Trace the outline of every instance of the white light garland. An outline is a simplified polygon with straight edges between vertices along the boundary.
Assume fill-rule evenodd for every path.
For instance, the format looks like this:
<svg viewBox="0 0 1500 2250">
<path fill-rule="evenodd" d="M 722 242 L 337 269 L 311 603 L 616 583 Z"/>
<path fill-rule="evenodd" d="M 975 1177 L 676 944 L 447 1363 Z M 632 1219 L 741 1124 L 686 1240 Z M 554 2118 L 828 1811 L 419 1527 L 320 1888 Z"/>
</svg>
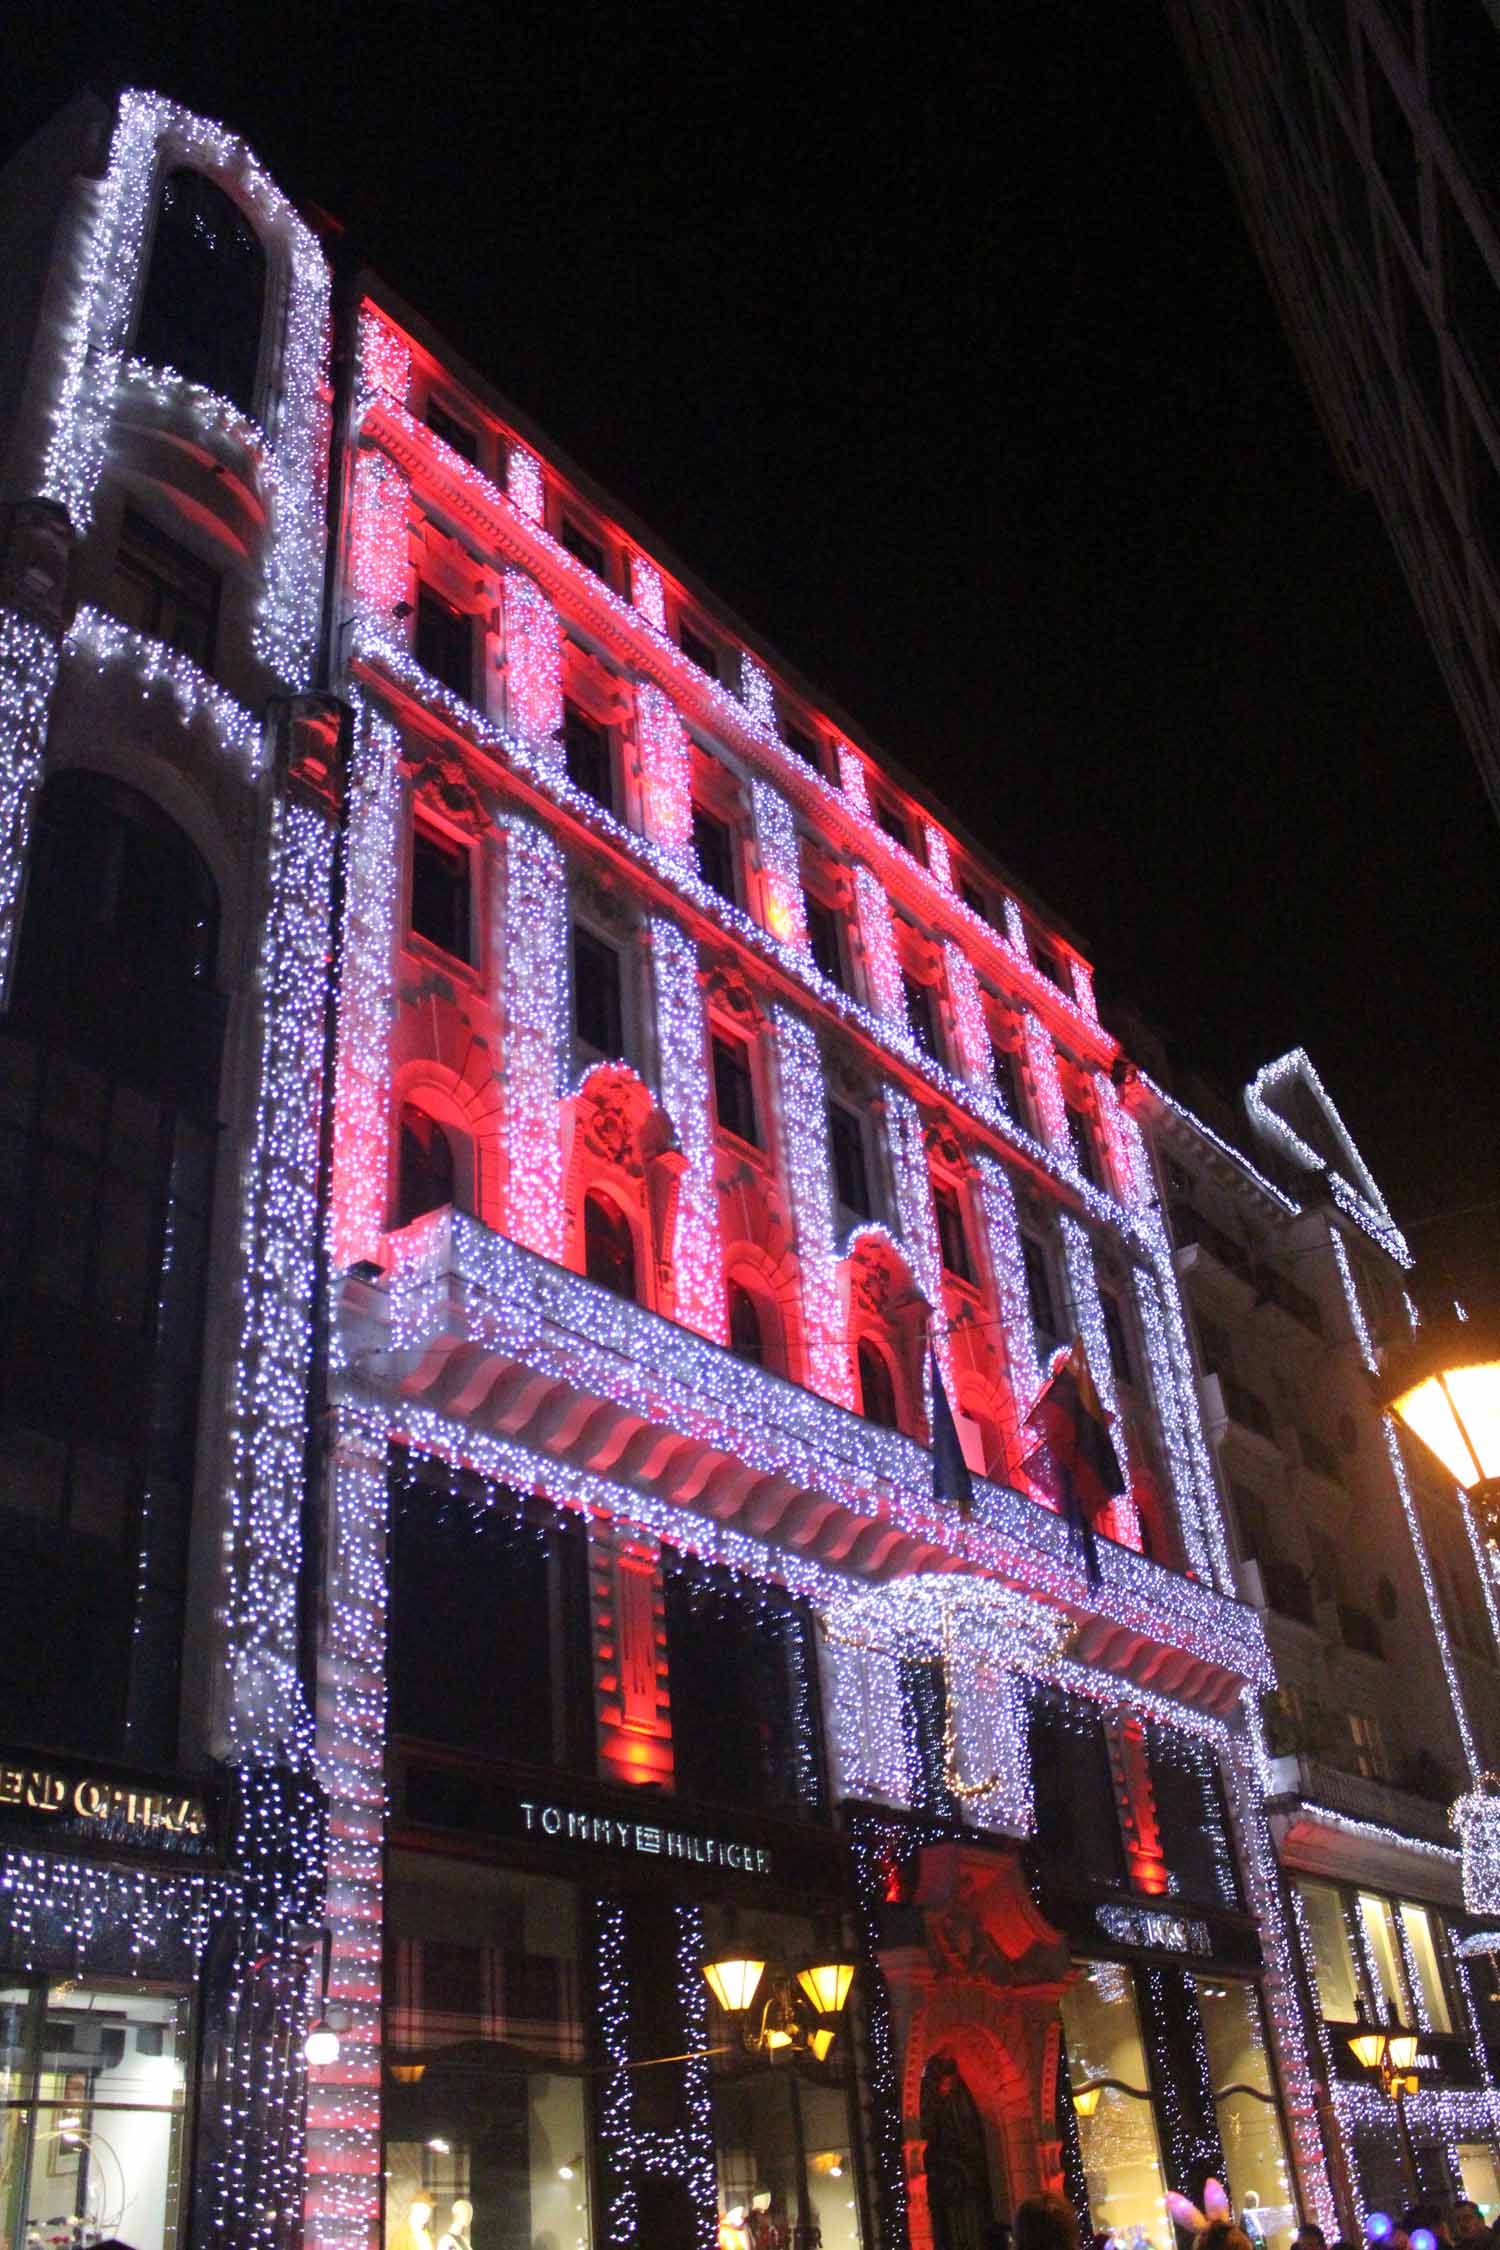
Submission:
<svg viewBox="0 0 1500 2250">
<path fill-rule="evenodd" d="M 143 702 L 157 689 L 169 695 L 185 727 L 201 719 L 214 734 L 219 753 L 232 760 L 249 780 L 258 779 L 266 767 L 266 743 L 260 720 L 185 656 L 167 644 L 136 633 L 106 613 L 85 605 L 78 611 L 63 644 L 66 656 L 91 659 L 99 673 L 116 668 L 127 671 L 140 683 Z"/>
<path fill-rule="evenodd" d="M 406 637 L 394 613 L 407 598 L 410 580 L 409 527 L 412 488 L 402 471 L 383 453 L 365 445 L 358 451 L 354 465 L 349 542 L 352 590 L 363 611 L 368 630 L 386 641 L 394 653 L 404 649 Z"/>
<path fill-rule="evenodd" d="M 1410 1253 L 1345 1124 L 1304 1049 L 1298 1047 L 1263 1067 L 1245 1090 L 1246 1108 L 1253 1122 L 1296 1166 L 1326 1177 L 1333 1199 L 1403 1267 L 1411 1266 Z M 1322 1108 L 1342 1150 L 1352 1179 L 1326 1163 L 1273 1104 L 1271 1096 L 1283 1084 L 1300 1081 Z"/>
<path fill-rule="evenodd" d="M 803 954 L 808 947 L 805 901 L 801 878 L 800 841 L 793 812 L 785 797 L 769 782 L 758 776 L 752 782 L 752 808 L 756 845 L 765 892 L 764 920 L 774 939 Z"/>
<path fill-rule="evenodd" d="M 971 961 L 951 938 L 944 943 L 944 957 L 948 991 L 953 1014 L 960 1065 L 966 1080 L 982 1097 L 995 1098 L 995 1072 L 994 1055 L 977 976 Z"/>
<path fill-rule="evenodd" d="M 863 865 L 855 869 L 855 893 L 859 933 L 865 962 L 867 981 L 874 1014 L 887 1028 L 898 1027 L 902 1035 L 908 1032 L 905 992 L 889 900 L 877 877 Z"/>
<path fill-rule="evenodd" d="M 853 1406 L 853 1389 L 848 1350 L 846 1319 L 838 1278 L 838 1250 L 828 1116 L 821 1057 L 813 1027 L 786 1007 L 776 1006 L 773 1016 L 787 1180 L 799 1264 L 809 1383 L 816 1392 L 841 1407 Z"/>
<path fill-rule="evenodd" d="M 642 679 L 637 686 L 637 721 L 644 817 L 648 836 L 665 852 L 678 871 L 692 859 L 692 832 L 691 755 L 687 736 L 672 700 L 653 683 Z"/>
<path fill-rule="evenodd" d="M 0 608 L 0 998 L 7 992 L 18 925 L 18 910 L 29 842 L 32 811 L 42 775 L 44 735 L 58 668 L 58 643 L 41 625 L 8 608 Z"/>
<path fill-rule="evenodd" d="M 951 1402 L 956 1389 L 951 1347 L 948 1337 L 943 1286 L 943 1267 L 921 1115 L 909 1094 L 892 1083 L 885 1088 L 889 1143 L 895 1184 L 902 1245 L 917 1286 L 929 1309 L 930 1337 Z M 929 1429 L 932 1425 L 932 1400 L 926 1400 Z M 928 1372 L 924 1363 L 924 1394 L 928 1387 Z"/>
<path fill-rule="evenodd" d="M 515 443 L 510 449 L 507 468 L 507 487 L 508 495 L 517 512 L 524 520 L 539 527 L 545 524 L 545 482 L 541 463 L 529 449 Z"/>
<path fill-rule="evenodd" d="M 671 1259 L 675 1312 L 684 1325 L 721 1344 L 727 1340 L 728 1319 L 715 1173 L 715 1122 L 707 1064 L 707 1042 L 696 946 L 675 923 L 656 917 L 650 924 L 651 953 L 656 1000 L 662 1103 L 673 1125 L 685 1162 L 678 1182 Z"/>
<path fill-rule="evenodd" d="M 505 675 L 511 729 L 545 757 L 550 744 L 554 758 L 563 757 L 559 736 L 563 721 L 562 629 L 556 608 L 535 581 L 524 572 L 510 567 L 504 573 Z"/>
<path fill-rule="evenodd" d="M 641 616 L 665 637 L 667 623 L 664 587 L 660 573 L 647 557 L 635 550 L 630 557 L 630 582 L 632 603 Z"/>
<path fill-rule="evenodd" d="M 1139 1552 L 1142 1544 L 1139 1517 L 1130 1493 L 1131 1473 L 1127 1439 L 1119 1409 L 1113 1367 L 1096 1274 L 1092 1242 L 1086 1229 L 1064 1212 L 1058 1218 L 1071 1294 L 1094 1386 L 1101 1402 L 1114 1418 L 1111 1435 L 1126 1489 L 1110 1502 L 1111 1536 Z"/>
</svg>

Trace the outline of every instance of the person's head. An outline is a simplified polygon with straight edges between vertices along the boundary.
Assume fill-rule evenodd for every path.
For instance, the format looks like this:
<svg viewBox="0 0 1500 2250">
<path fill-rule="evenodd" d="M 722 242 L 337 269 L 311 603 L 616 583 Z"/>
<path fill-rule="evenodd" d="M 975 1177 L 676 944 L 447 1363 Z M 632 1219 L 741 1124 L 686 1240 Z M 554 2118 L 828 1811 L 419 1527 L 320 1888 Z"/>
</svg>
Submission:
<svg viewBox="0 0 1500 2250">
<path fill-rule="evenodd" d="M 1194 2250 L 1254 2250 L 1249 2237 L 1233 2218 L 1221 2217 L 1210 2221 L 1194 2238 Z"/>
<path fill-rule="evenodd" d="M 1437 2243 L 1445 2245 L 1451 2244 L 1452 2236 L 1447 2216 L 1436 2204 L 1424 2203 L 1412 2207 L 1402 2216 L 1402 2229 L 1410 2239 L 1420 2230 L 1430 2233 Z"/>
<path fill-rule="evenodd" d="M 1025 2198 L 1017 2207 L 1014 2219 L 1014 2250 L 1079 2250 L 1078 2224 L 1072 2209 L 1063 2197 L 1050 2191 Z"/>
<path fill-rule="evenodd" d="M 1322 2229 L 1316 2223 L 1306 2222 L 1300 2227 L 1294 2243 L 1294 2250 L 1326 2250 L 1326 2238 Z"/>
<path fill-rule="evenodd" d="M 1451 2233 L 1453 2242 L 1460 2245 L 1477 2242 L 1487 2234 L 1488 2228 L 1485 2220 L 1477 2205 L 1470 2199 L 1461 2199 L 1454 2203 L 1451 2219 Z"/>
</svg>

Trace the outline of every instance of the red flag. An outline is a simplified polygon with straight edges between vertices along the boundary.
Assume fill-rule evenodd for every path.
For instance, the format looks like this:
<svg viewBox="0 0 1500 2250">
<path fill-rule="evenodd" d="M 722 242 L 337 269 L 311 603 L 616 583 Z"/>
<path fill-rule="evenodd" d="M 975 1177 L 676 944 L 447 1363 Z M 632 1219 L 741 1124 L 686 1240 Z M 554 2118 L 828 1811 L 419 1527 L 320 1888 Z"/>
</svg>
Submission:
<svg viewBox="0 0 1500 2250">
<path fill-rule="evenodd" d="M 1069 1524 L 1075 1544 L 1081 1548 L 1089 1581 L 1096 1584 L 1101 1576 L 1094 1536 L 1094 1521 L 1111 1500 L 1125 1491 L 1125 1482 L 1110 1434 L 1111 1416 L 1097 1395 L 1082 1338 L 1076 1336 L 1069 1352 L 1058 1357 L 1027 1418 L 1039 1441 L 1021 1465 L 1029 1478 L 1058 1503 Z"/>
</svg>

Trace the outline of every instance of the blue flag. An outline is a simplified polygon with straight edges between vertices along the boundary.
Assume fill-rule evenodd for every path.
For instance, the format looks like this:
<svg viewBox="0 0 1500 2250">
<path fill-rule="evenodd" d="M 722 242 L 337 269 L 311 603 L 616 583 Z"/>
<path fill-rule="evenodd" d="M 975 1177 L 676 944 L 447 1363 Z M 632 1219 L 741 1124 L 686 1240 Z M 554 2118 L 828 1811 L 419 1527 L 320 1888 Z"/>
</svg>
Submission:
<svg viewBox="0 0 1500 2250">
<path fill-rule="evenodd" d="M 964 1457 L 955 1421 L 934 1349 L 929 1342 L 929 1362 L 932 1390 L 933 1497 L 936 1502 L 954 1504 L 963 1518 L 968 1519 L 973 1515 L 975 1497 L 969 1468 Z"/>
</svg>

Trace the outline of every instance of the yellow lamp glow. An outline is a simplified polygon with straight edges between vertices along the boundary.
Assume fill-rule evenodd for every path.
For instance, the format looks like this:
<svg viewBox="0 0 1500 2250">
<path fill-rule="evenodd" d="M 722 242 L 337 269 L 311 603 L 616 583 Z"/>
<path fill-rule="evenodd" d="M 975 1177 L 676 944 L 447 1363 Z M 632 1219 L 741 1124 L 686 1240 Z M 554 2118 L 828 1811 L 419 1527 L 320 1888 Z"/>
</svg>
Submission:
<svg viewBox="0 0 1500 2250">
<path fill-rule="evenodd" d="M 1389 2038 L 1389 2058 L 1395 2069 L 1402 2072 L 1410 2071 L 1415 2064 L 1419 2047 L 1419 2036 L 1413 2033 L 1392 2033 Z"/>
<path fill-rule="evenodd" d="M 837 2034 L 833 2027 L 826 2025 L 819 2025 L 811 2030 L 808 2036 L 808 2046 L 815 2059 L 821 2063 L 825 2061 L 835 2041 Z"/>
<path fill-rule="evenodd" d="M 704 1977 L 720 2007 L 730 2014 L 743 2013 L 752 2003 L 765 1969 L 764 1960 L 731 1957 L 703 1964 Z"/>
<path fill-rule="evenodd" d="M 1455 1482 L 1469 1492 L 1500 1479 L 1500 1338 L 1478 1321 L 1449 1319 L 1422 1328 L 1412 1346 L 1388 1359 L 1382 1388 L 1385 1407 L 1436 1455 Z"/>
<path fill-rule="evenodd" d="M 1348 2043 L 1351 2051 L 1358 2062 L 1367 2067 L 1376 2067 L 1384 2056 L 1387 2033 L 1378 2029 L 1369 2029 L 1350 2036 Z"/>
<path fill-rule="evenodd" d="M 1080 2118 L 1091 2118 L 1097 2110 L 1104 2090 L 1099 2084 L 1083 2088 L 1074 2094 L 1073 2099 L 1075 2110 Z"/>
<path fill-rule="evenodd" d="M 855 1971 L 852 1963 L 830 1962 L 812 1966 L 798 1972 L 797 1981 L 803 1992 L 820 2015 L 827 2016 L 835 2015 L 842 2009 L 851 1987 Z"/>
</svg>

